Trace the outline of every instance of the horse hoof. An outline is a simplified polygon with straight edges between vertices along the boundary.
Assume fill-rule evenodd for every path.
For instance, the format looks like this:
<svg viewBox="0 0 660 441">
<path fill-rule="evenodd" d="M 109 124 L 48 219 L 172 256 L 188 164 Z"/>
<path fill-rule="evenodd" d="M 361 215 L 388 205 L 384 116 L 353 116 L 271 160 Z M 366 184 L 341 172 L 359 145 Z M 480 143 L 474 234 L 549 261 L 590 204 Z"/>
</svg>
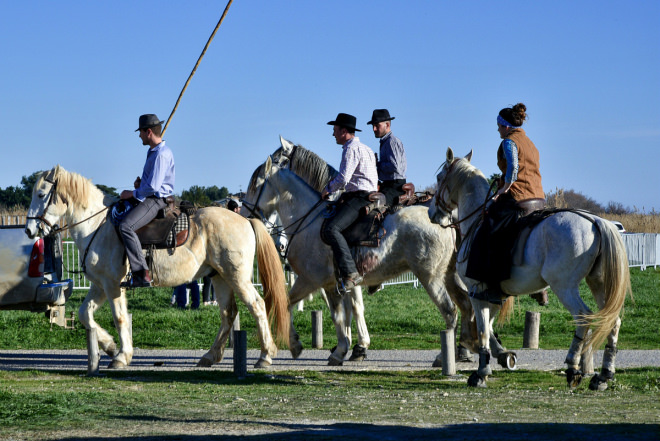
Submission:
<svg viewBox="0 0 660 441">
<path fill-rule="evenodd" d="M 456 356 L 456 362 L 473 362 L 474 358 L 467 348 L 463 347 L 464 346 L 459 346 L 458 349 Z"/>
<path fill-rule="evenodd" d="M 293 359 L 296 359 L 302 354 L 303 350 L 303 346 L 298 341 L 297 344 L 291 345 L 290 347 L 290 351 Z"/>
<path fill-rule="evenodd" d="M 605 391 L 608 387 L 608 380 L 604 378 L 603 378 L 598 374 L 593 376 L 591 380 L 589 385 L 589 389 L 595 391 Z"/>
<path fill-rule="evenodd" d="M 574 368 L 570 368 L 566 370 L 567 381 L 569 388 L 573 389 L 579 386 L 583 378 L 583 373 L 579 370 Z"/>
<path fill-rule="evenodd" d="M 362 361 L 366 359 L 367 353 L 367 349 L 364 347 L 356 344 L 353 349 L 349 361 L 354 361 L 358 362 Z"/>
<path fill-rule="evenodd" d="M 343 364 L 343 359 L 339 359 L 339 358 L 333 355 L 331 355 L 328 359 L 328 366 L 342 366 Z"/>
<path fill-rule="evenodd" d="M 269 368 L 272 364 L 272 362 L 264 359 L 259 359 L 256 364 L 255 362 L 254 368 L 257 369 L 264 369 Z"/>
<path fill-rule="evenodd" d="M 109 365 L 108 368 L 111 369 L 123 369 L 127 368 L 128 365 L 125 363 L 116 359 L 113 359 Z"/>
<path fill-rule="evenodd" d="M 511 371 L 517 369 L 517 357 L 515 353 L 511 352 L 505 352 L 498 355 L 498 363 L 504 368 Z"/>
<path fill-rule="evenodd" d="M 470 387 L 474 387 L 485 388 L 486 386 L 486 380 L 475 372 L 473 372 L 469 378 L 468 381 L 468 386 Z"/>
<path fill-rule="evenodd" d="M 104 351 L 106 354 L 112 358 L 116 357 L 119 353 L 119 350 L 116 344 L 116 343 L 113 342 L 112 344 L 107 347 Z"/>
<path fill-rule="evenodd" d="M 212 360 L 203 357 L 203 358 L 200 359 L 197 364 L 196 367 L 212 367 L 214 363 L 213 362 Z"/>
<path fill-rule="evenodd" d="M 437 356 L 432 365 L 432 367 L 437 368 L 441 368 L 442 366 L 442 360 L 440 356 Z"/>
</svg>

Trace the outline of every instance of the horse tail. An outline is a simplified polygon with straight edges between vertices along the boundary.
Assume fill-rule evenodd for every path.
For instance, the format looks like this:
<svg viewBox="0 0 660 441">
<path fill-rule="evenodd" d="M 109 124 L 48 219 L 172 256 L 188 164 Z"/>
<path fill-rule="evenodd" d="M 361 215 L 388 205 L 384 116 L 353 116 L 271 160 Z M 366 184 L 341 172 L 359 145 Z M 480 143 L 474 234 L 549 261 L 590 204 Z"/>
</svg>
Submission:
<svg viewBox="0 0 660 441">
<path fill-rule="evenodd" d="M 626 295 L 628 294 L 632 297 L 628 260 L 624 244 L 620 234 L 612 224 L 600 218 L 596 218 L 595 222 L 601 234 L 600 253 L 603 274 L 606 304 L 597 312 L 581 318 L 591 324 L 592 331 L 591 336 L 588 336 L 584 346 L 585 350 L 590 346 L 596 349 L 605 341 L 612 330 L 616 325 L 624 305 Z"/>
<path fill-rule="evenodd" d="M 269 320 L 271 324 L 275 323 L 275 334 L 278 345 L 285 341 L 288 346 L 289 339 L 290 321 L 288 299 L 283 268 L 281 263 L 279 254 L 270 235 L 264 226 L 262 222 L 256 219 L 249 219 L 256 238 L 256 251 L 259 274 L 263 288 L 265 302 Z"/>
<path fill-rule="evenodd" d="M 514 311 L 515 297 L 513 296 L 508 296 L 505 301 L 503 301 L 497 320 L 498 325 L 509 323 Z"/>
</svg>

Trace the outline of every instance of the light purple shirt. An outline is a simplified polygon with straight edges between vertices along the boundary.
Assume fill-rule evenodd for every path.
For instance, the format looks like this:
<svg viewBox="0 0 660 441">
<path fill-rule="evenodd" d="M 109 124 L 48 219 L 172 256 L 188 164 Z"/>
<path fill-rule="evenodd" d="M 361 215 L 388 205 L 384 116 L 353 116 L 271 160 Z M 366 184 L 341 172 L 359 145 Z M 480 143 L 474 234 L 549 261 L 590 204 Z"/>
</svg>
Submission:
<svg viewBox="0 0 660 441">
<path fill-rule="evenodd" d="M 172 151 L 167 147 L 164 141 L 153 148 L 149 149 L 141 178 L 141 182 L 139 188 L 133 191 L 134 197 L 141 201 L 150 196 L 154 196 L 163 198 L 174 194 L 175 169 Z"/>
<path fill-rule="evenodd" d="M 326 191 L 333 193 L 343 188 L 346 192 L 363 191 L 373 192 L 377 191 L 378 179 L 376 160 L 374 152 L 367 146 L 361 143 L 358 137 L 354 137 L 342 146 L 342 158 L 339 172 L 334 179 L 331 180 L 326 187 Z"/>
</svg>

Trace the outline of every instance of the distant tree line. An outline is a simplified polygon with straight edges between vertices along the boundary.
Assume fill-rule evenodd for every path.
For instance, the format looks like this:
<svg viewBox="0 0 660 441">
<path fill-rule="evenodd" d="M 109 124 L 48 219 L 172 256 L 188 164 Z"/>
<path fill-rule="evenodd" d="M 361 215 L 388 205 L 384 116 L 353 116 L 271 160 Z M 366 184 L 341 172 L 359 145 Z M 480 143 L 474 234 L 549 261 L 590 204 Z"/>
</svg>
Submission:
<svg viewBox="0 0 660 441">
<path fill-rule="evenodd" d="M 0 209 L 9 210 L 27 210 L 30 204 L 32 195 L 32 189 L 42 171 L 38 171 L 28 176 L 22 176 L 20 186 L 10 186 L 4 189 L 0 188 Z M 229 190 L 224 186 L 219 188 L 215 185 L 210 187 L 194 186 L 182 191 L 180 199 L 191 202 L 198 206 L 206 206 L 211 205 L 215 202 L 225 198 L 229 196 Z M 98 188 L 110 196 L 120 197 L 116 188 L 99 184 L 95 184 Z"/>
</svg>

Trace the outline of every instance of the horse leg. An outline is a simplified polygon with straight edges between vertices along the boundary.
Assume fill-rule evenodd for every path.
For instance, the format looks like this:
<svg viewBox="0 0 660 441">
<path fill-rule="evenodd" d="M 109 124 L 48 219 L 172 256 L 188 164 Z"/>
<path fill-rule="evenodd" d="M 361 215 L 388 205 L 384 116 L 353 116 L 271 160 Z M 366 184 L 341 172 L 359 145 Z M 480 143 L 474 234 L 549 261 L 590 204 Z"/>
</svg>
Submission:
<svg viewBox="0 0 660 441">
<path fill-rule="evenodd" d="M 361 286 L 357 286 L 352 290 L 352 294 L 350 297 L 352 303 L 351 308 L 355 317 L 356 325 L 358 336 L 358 343 L 353 348 L 349 361 L 362 361 L 366 358 L 367 350 L 370 344 L 370 339 L 364 315 L 364 306 Z M 350 321 L 348 327 L 350 331 Z"/>
<path fill-rule="evenodd" d="M 420 279 L 420 281 L 426 290 L 428 294 L 440 311 L 443 316 L 446 323 L 446 329 L 456 331 L 457 325 L 457 312 L 456 307 L 449 296 L 441 278 L 432 278 L 429 280 Z M 442 355 L 440 352 L 432 364 L 433 367 L 442 367 Z"/>
<path fill-rule="evenodd" d="M 246 305 L 249 311 L 256 321 L 257 333 L 260 342 L 261 350 L 260 357 L 254 367 L 257 368 L 266 368 L 272 364 L 272 357 L 276 356 L 278 348 L 273 339 L 269 324 L 264 300 L 255 289 L 250 279 L 248 279 L 239 284 L 234 287 L 234 291 Z"/>
<path fill-rule="evenodd" d="M 337 337 L 337 346 L 331 355 L 328 360 L 328 365 L 333 366 L 341 366 L 350 346 L 349 340 L 346 331 L 346 310 L 344 306 L 343 298 L 333 292 L 333 293 L 328 296 L 328 301 L 333 322 L 335 326 Z"/>
<path fill-rule="evenodd" d="M 294 305 L 305 298 L 317 288 L 313 283 L 303 276 L 299 275 L 295 281 L 289 292 L 289 310 L 291 323 L 289 337 L 289 347 L 293 358 L 296 359 L 300 356 L 303 350 L 303 347 L 294 326 Z M 322 294 L 328 303 L 324 292 Z"/>
<path fill-rule="evenodd" d="M 223 359 L 225 346 L 230 333 L 233 328 L 233 324 L 238 311 L 234 295 L 228 285 L 224 282 L 220 276 L 213 276 L 213 285 L 216 295 L 216 300 L 219 306 L 221 318 L 221 325 L 214 342 L 209 351 L 197 362 L 197 367 L 210 367 L 214 364 L 219 362 Z"/>
<path fill-rule="evenodd" d="M 567 367 L 566 371 L 567 383 L 570 388 L 576 388 L 581 382 L 583 378 L 583 374 L 580 368 L 580 364 L 584 346 L 584 341 L 589 329 L 589 325 L 581 317 L 591 313 L 590 310 L 580 297 L 577 282 L 574 287 L 566 288 L 557 288 L 556 285 L 550 285 L 560 301 L 571 314 L 576 324 L 576 330 L 571 344 L 565 360 Z"/>
<path fill-rule="evenodd" d="M 120 346 L 120 351 L 113 359 L 108 368 L 117 368 L 119 369 L 127 367 L 131 363 L 133 354 L 133 347 L 131 329 L 129 322 L 125 290 L 118 287 L 106 287 L 106 292 L 113 293 L 108 296 L 110 299 L 110 305 L 115 325 L 119 336 Z"/>
<path fill-rule="evenodd" d="M 445 277 L 445 286 L 448 294 L 461 313 L 461 325 L 456 357 L 456 361 L 468 362 L 472 362 L 473 358 L 470 352 L 478 353 L 476 322 L 474 316 L 474 311 L 470 302 L 467 290 L 465 286 L 458 276 L 455 269 L 455 264 L 452 263 L 451 267 L 447 269 Z"/>
<path fill-rule="evenodd" d="M 79 319 L 85 328 L 90 330 L 95 329 L 96 331 L 99 348 L 111 357 L 115 357 L 118 352 L 117 346 L 113 339 L 113 337 L 94 320 L 94 313 L 106 300 L 104 292 L 95 284 L 93 283 L 90 288 L 87 295 L 80 307 L 78 313 Z"/>
<path fill-rule="evenodd" d="M 608 382 L 614 378 L 615 368 L 615 360 L 617 351 L 618 335 L 621 323 L 620 317 L 618 318 L 614 327 L 608 336 L 608 341 L 604 351 L 601 372 L 593 376 L 588 387 L 592 390 L 605 391 L 608 386 Z M 592 276 L 590 275 L 586 277 L 586 282 L 593 294 L 597 304 L 601 310 L 604 306 L 606 301 L 604 284 L 602 278 L 597 275 Z"/>
<path fill-rule="evenodd" d="M 485 387 L 488 376 L 493 373 L 489 365 L 490 359 L 490 355 L 489 346 L 491 321 L 490 316 L 490 309 L 487 301 L 470 298 L 474 309 L 479 335 L 479 363 L 477 371 L 472 373 L 468 380 L 468 386 L 475 387 Z"/>
</svg>

